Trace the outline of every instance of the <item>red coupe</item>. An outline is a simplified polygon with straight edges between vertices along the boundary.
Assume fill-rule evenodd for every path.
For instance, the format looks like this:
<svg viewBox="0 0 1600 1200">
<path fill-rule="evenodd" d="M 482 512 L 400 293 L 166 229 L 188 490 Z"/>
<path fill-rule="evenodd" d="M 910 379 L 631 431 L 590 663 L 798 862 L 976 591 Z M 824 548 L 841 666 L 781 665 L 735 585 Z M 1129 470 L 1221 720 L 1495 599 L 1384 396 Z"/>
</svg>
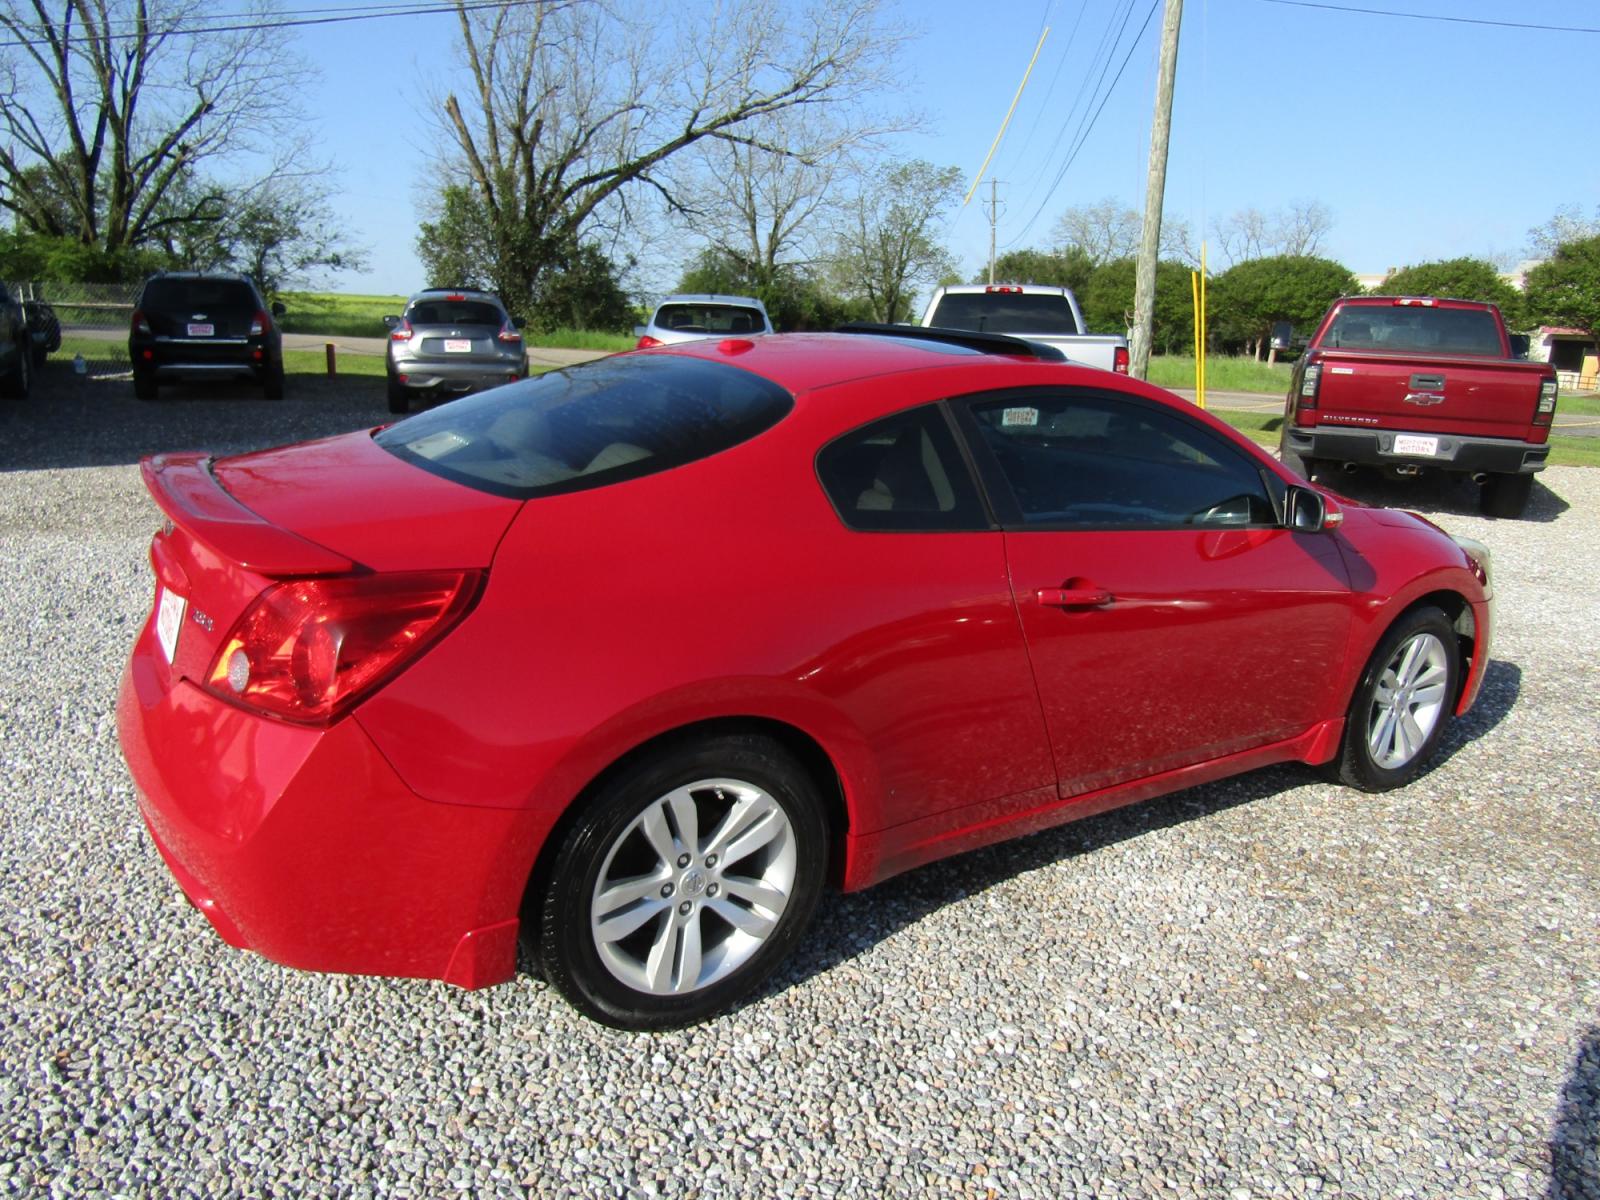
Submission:
<svg viewBox="0 0 1600 1200">
<path fill-rule="evenodd" d="M 583 1012 L 615 1026 L 656 1029 L 697 1021 L 748 993 L 795 945 L 825 885 L 857 890 L 929 860 L 1266 764 L 1300 760 L 1369 791 L 1407 783 L 1478 694 L 1489 654 L 1491 594 L 1487 551 L 1406 513 L 1354 506 L 1307 484 L 1223 424 L 1152 385 L 1061 361 L 1058 352 L 1003 336 L 898 328 L 699 342 L 623 355 L 489 391 L 376 430 L 232 458 L 162 455 L 143 463 L 144 480 L 168 520 L 151 544 L 156 599 L 124 675 L 117 719 L 145 821 L 178 883 L 226 941 L 297 968 L 435 978 L 475 988 L 511 977 L 520 935 L 553 983 Z"/>
</svg>

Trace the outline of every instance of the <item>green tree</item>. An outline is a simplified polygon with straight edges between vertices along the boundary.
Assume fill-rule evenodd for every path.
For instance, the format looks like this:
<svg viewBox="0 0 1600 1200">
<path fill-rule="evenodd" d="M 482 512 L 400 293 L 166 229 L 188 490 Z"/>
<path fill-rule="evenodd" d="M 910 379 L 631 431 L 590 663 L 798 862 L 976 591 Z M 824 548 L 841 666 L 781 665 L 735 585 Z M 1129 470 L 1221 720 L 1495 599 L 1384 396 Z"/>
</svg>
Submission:
<svg viewBox="0 0 1600 1200">
<path fill-rule="evenodd" d="M 995 282 L 1029 283 L 1070 288 L 1081 297 L 1095 269 L 1095 264 L 1086 251 L 1075 246 L 1059 253 L 1030 249 L 1013 250 L 998 256 L 995 263 Z M 987 264 L 971 278 L 971 283 L 988 283 Z"/>
<path fill-rule="evenodd" d="M 1592 236 L 1560 244 L 1549 259 L 1530 270 L 1526 279 L 1525 302 L 1529 314 L 1534 322 L 1580 329 L 1600 343 L 1600 236 Z"/>
<path fill-rule="evenodd" d="M 1282 255 L 1242 260 L 1208 284 L 1208 323 L 1220 341 L 1243 345 L 1259 358 L 1275 322 L 1287 321 L 1303 329 L 1315 323 L 1338 296 L 1359 293 L 1359 283 L 1345 266 L 1321 257 Z"/>
<path fill-rule="evenodd" d="M 1192 349 L 1193 329 L 1193 307 L 1190 268 L 1181 262 L 1166 260 L 1157 263 L 1153 325 L 1152 348 L 1159 353 L 1172 353 Z M 1105 265 L 1096 270 L 1080 297 L 1086 320 L 1091 332 L 1126 334 L 1134 307 L 1136 260 L 1125 258 Z"/>
<path fill-rule="evenodd" d="M 938 240 L 946 213 L 958 196 L 962 173 L 958 167 L 938 168 L 923 160 L 888 164 L 862 187 L 846 206 L 837 234 L 833 268 L 845 296 L 863 302 L 874 320 L 892 323 L 915 319 L 912 306 L 918 287 L 931 282 L 953 266 L 950 254 Z"/>
<path fill-rule="evenodd" d="M 680 292 L 753 296 L 763 302 L 776 329 L 783 331 L 829 329 L 847 321 L 866 319 L 869 315 L 862 306 L 830 293 L 815 272 L 792 266 L 774 272 L 767 283 L 761 282 L 743 257 L 715 247 L 705 247 L 695 258 L 679 279 L 676 290 Z"/>
<path fill-rule="evenodd" d="M 1517 328 L 1523 323 L 1521 294 L 1502 278 L 1492 263 L 1470 256 L 1403 267 L 1371 290 L 1374 295 L 1400 295 L 1429 296 L 1473 300 L 1497 304 L 1510 327 Z"/>
</svg>

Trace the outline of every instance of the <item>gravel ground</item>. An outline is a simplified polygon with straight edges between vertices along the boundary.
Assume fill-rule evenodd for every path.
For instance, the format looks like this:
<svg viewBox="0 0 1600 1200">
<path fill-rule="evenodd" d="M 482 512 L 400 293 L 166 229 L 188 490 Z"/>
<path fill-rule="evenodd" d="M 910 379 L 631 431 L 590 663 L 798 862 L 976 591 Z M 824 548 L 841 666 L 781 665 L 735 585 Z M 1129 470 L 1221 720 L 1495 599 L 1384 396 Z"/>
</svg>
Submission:
<svg viewBox="0 0 1600 1200">
<path fill-rule="evenodd" d="M 656 1036 L 618 1034 L 581 1020 L 533 977 L 472 994 L 442 984 L 301 974 L 227 948 L 180 896 L 141 828 L 111 718 L 117 671 L 152 598 L 144 550 L 156 520 L 131 463 L 151 448 L 268 444 L 384 420 L 380 391 L 367 380 L 303 387 L 278 406 L 247 398 L 138 406 L 124 384 L 80 384 L 53 372 L 31 402 L 0 407 L 0 879 L 6 1002 L 0 1013 L 0 1192 L 45 1195 L 665 1196 L 1530 1197 L 1600 1197 L 1600 684 L 1591 640 L 1600 624 L 1600 470 L 1550 469 L 1523 522 L 1476 517 L 1470 487 L 1349 484 L 1363 498 L 1416 507 L 1495 548 L 1502 620 L 1484 697 L 1431 773 L 1398 794 L 1360 797 L 1291 767 L 1267 770 L 923 869 L 866 893 L 828 900 L 795 959 L 754 1003 L 698 1029 Z"/>
</svg>

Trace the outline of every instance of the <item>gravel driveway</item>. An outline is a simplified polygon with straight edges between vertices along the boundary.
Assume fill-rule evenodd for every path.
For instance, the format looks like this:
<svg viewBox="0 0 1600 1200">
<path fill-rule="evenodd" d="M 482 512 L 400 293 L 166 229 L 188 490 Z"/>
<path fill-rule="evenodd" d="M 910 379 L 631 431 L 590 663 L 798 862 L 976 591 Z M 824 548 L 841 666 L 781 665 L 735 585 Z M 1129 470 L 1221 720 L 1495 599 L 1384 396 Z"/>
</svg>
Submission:
<svg viewBox="0 0 1600 1200">
<path fill-rule="evenodd" d="M 265 445 L 386 420 L 379 381 L 318 382 L 273 405 L 250 396 L 139 406 L 123 384 L 78 384 L 53 367 L 29 403 L 0 405 L 0 877 L 6 1000 L 0 1015 L 0 1190 L 12 1194 L 494 1196 L 1288 1196 L 1589 1198 L 1600 1196 L 1600 715 L 1600 470 L 1551 468 L 1522 522 L 1474 516 L 1472 488 L 1350 482 L 1360 497 L 1426 509 L 1447 527 L 1490 542 L 1498 559 L 1501 625 L 1481 705 L 1454 729 L 1445 760 L 1409 789 L 1373 798 L 1338 789 L 1303 769 L 1269 769 L 937 865 L 825 905 L 798 955 L 755 1002 L 704 1027 L 669 1035 L 621 1035 L 581 1020 L 533 977 L 475 994 L 432 983 L 300 974 L 226 947 L 181 897 L 143 831 L 115 737 L 112 697 L 127 647 L 152 598 L 145 548 L 157 519 L 131 463 L 153 448 Z"/>
</svg>

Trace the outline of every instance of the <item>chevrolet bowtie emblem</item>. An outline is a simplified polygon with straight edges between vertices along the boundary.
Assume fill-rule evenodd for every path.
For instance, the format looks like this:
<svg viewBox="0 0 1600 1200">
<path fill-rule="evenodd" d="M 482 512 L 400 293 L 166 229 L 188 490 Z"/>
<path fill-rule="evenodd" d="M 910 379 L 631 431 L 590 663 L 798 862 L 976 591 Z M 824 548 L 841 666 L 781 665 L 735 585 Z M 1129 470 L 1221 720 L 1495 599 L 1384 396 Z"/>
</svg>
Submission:
<svg viewBox="0 0 1600 1200">
<path fill-rule="evenodd" d="M 1446 397 L 1442 394 L 1433 392 L 1412 392 L 1405 395 L 1404 399 L 1406 403 L 1422 406 L 1431 406 L 1443 403 Z"/>
</svg>

